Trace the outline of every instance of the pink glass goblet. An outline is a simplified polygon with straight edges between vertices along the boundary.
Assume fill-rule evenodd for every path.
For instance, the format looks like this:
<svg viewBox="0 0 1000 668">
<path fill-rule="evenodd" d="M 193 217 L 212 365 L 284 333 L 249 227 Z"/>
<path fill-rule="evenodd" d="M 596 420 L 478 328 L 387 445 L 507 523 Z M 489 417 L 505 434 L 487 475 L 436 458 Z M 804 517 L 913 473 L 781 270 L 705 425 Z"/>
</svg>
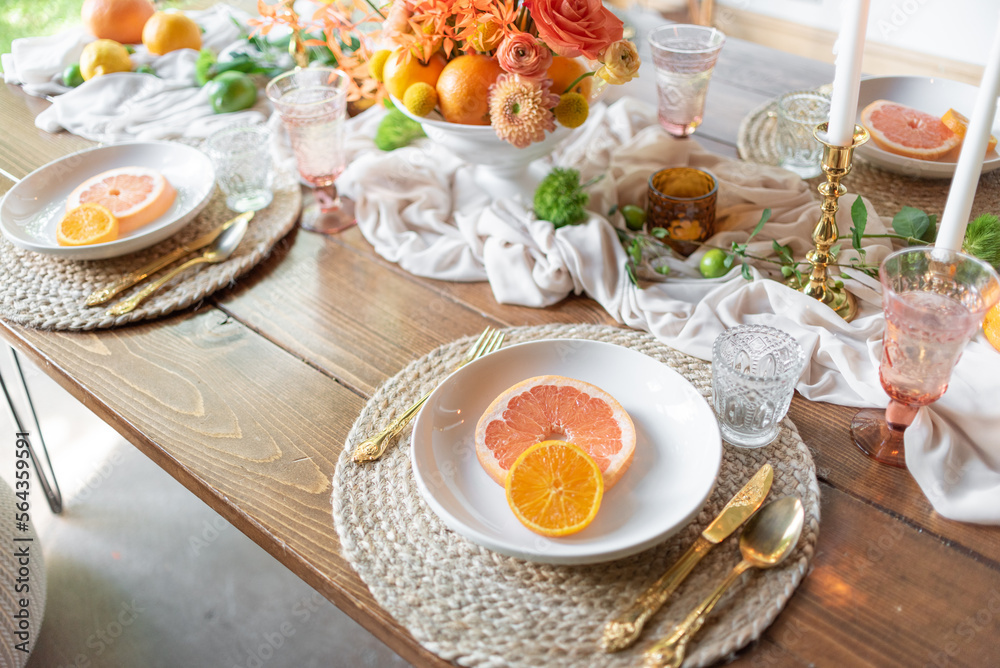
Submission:
<svg viewBox="0 0 1000 668">
<path fill-rule="evenodd" d="M 882 463 L 905 468 L 903 433 L 913 420 L 918 409 L 937 400 L 947 388 L 952 370 L 958 361 L 965 346 L 978 330 L 986 313 L 1000 299 L 1000 279 L 987 263 L 957 252 L 929 247 L 904 249 L 888 256 L 881 265 L 879 275 L 883 288 L 883 305 L 886 321 L 880 370 L 880 382 L 891 400 L 886 410 L 864 409 L 853 418 L 851 430 L 855 443 L 869 456 Z"/>
<path fill-rule="evenodd" d="M 281 75 L 267 83 L 265 91 L 286 128 L 301 177 L 313 187 L 314 200 L 304 204 L 301 222 L 302 229 L 329 234 L 337 233 L 355 223 L 353 202 L 339 196 L 334 181 L 345 168 L 344 127 L 347 115 L 347 86 L 350 78 L 345 72 L 331 68 L 300 68 Z"/>
</svg>

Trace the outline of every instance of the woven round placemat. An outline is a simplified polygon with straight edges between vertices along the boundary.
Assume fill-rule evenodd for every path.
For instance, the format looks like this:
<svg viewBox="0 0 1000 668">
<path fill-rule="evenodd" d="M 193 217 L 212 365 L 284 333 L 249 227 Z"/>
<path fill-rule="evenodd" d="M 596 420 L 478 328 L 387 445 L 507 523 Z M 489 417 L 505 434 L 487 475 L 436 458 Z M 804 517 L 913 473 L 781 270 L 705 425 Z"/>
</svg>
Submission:
<svg viewBox="0 0 1000 668">
<path fill-rule="evenodd" d="M 755 451 L 726 446 L 717 485 L 698 517 L 667 541 L 636 555 L 607 563 L 584 566 L 561 566 L 532 563 L 490 552 L 447 529 L 424 502 L 415 484 L 409 461 L 409 431 L 376 463 L 356 466 L 349 457 L 356 443 L 376 431 L 444 377 L 464 354 L 474 337 L 468 337 L 440 347 L 412 363 L 380 387 L 361 412 L 348 437 L 333 479 L 332 510 L 343 553 L 370 589 L 376 600 L 429 651 L 464 666 L 568 666 L 635 666 L 641 662 L 641 654 L 683 618 L 740 559 L 736 540 L 726 540 L 705 557 L 664 608 L 652 619 L 636 646 L 618 654 L 603 654 L 597 647 L 604 624 L 624 609 L 683 553 L 729 500 L 766 461 L 775 469 L 770 499 L 793 494 L 802 497 L 807 517 L 801 540 L 787 561 L 772 570 L 744 575 L 721 603 L 690 647 L 685 666 L 704 666 L 720 660 L 757 638 L 776 617 L 806 573 L 818 535 L 820 501 L 813 460 L 790 420 L 786 419 L 776 442 Z M 707 399 L 710 394 L 710 364 L 669 349 L 645 332 L 595 325 L 547 325 L 506 330 L 508 344 L 541 339 L 590 339 L 617 344 L 643 353 L 683 374 Z"/>
<path fill-rule="evenodd" d="M 143 288 L 145 282 L 125 291 L 106 304 L 90 307 L 85 305 L 86 298 L 96 289 L 110 285 L 124 274 L 166 254 L 233 217 L 235 213 L 226 207 L 224 195 L 217 188 L 205 209 L 189 224 L 169 238 L 144 250 L 108 260 L 81 261 L 50 256 L 17 248 L 5 239 L 0 240 L 0 317 L 15 323 L 43 329 L 60 330 L 91 330 L 160 317 L 198 302 L 219 289 L 228 286 L 267 256 L 276 242 L 291 230 L 298 217 L 302 202 L 301 188 L 290 178 L 285 178 L 277 187 L 271 204 L 254 215 L 244 239 L 234 254 L 226 261 L 190 269 L 172 280 L 130 313 L 117 317 L 107 316 L 109 306 Z"/>
<path fill-rule="evenodd" d="M 895 173 L 882 169 L 855 152 L 851 172 L 843 182 L 848 191 L 858 193 L 870 201 L 881 216 L 891 218 L 904 206 L 915 207 L 941 217 L 951 183 L 951 178 L 926 178 Z M 755 109 L 742 120 L 738 134 L 737 147 L 740 158 L 748 162 L 777 166 L 779 157 L 775 148 L 775 138 L 777 122 L 776 112 L 777 100 L 769 100 Z M 972 217 L 985 213 L 1000 213 L 1000 169 L 981 175 L 971 212 Z M 823 175 L 806 180 L 816 187 L 826 179 Z M 817 200 L 820 196 L 814 187 L 811 192 Z"/>
</svg>

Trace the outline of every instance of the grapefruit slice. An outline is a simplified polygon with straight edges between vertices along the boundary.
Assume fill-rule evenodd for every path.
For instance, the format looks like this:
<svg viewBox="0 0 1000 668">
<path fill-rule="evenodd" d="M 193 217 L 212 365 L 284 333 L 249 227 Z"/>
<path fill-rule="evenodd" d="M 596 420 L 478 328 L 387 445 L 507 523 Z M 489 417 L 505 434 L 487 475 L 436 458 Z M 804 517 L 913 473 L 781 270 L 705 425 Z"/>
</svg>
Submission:
<svg viewBox="0 0 1000 668">
<path fill-rule="evenodd" d="M 532 445 L 517 458 L 506 477 L 505 490 L 509 506 L 519 521 L 532 531 L 547 536 L 562 536 L 579 532 L 591 523 L 598 512 L 603 495 L 603 480 L 602 473 L 593 458 L 575 445 L 563 441 L 551 440 Z"/>
<path fill-rule="evenodd" d="M 67 200 L 67 210 L 71 210 L 85 203 L 95 203 L 106 207 L 119 220 L 119 234 L 127 234 L 163 215 L 173 203 L 176 196 L 176 190 L 159 171 L 147 167 L 132 166 L 108 170 L 85 181 L 72 191 Z"/>
<path fill-rule="evenodd" d="M 875 144 L 888 152 L 912 158 L 926 160 L 937 160 L 961 144 L 962 138 L 947 127 L 941 119 L 932 115 L 900 104 L 885 100 L 876 100 L 864 108 L 861 115 L 861 122 L 869 131 Z"/>
<path fill-rule="evenodd" d="M 530 447 L 543 441 L 558 440 L 571 442 L 593 458 L 603 475 L 605 489 L 609 489 L 620 479 L 631 463 L 635 449 L 636 432 L 630 416 L 611 395 L 594 385 L 578 380 L 556 375 L 533 377 L 512 386 L 497 397 L 479 420 L 476 431 L 476 452 L 481 465 L 498 484 L 504 485 L 507 473 L 518 457 Z"/>
<path fill-rule="evenodd" d="M 949 109 L 941 119 L 944 124 L 964 141 L 965 136 L 967 132 L 969 121 L 965 116 L 953 109 Z M 986 153 L 988 153 L 996 147 L 998 141 L 996 137 L 991 135 L 987 144 Z"/>
</svg>

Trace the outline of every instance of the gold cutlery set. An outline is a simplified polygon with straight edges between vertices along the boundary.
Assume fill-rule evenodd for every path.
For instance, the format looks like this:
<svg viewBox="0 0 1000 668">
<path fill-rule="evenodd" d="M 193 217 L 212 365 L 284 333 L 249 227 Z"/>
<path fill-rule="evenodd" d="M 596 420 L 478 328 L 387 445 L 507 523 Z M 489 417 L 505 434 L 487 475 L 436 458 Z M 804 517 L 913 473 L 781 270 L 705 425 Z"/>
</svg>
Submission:
<svg viewBox="0 0 1000 668">
<path fill-rule="evenodd" d="M 709 550 L 728 537 L 741 525 L 747 522 L 738 542 L 743 560 L 732 569 L 723 582 L 676 626 L 669 635 L 646 651 L 644 665 L 650 668 L 664 667 L 677 668 L 683 663 L 688 645 L 728 588 L 749 568 L 770 568 L 782 562 L 793 550 L 798 541 L 804 523 L 804 510 L 799 497 L 785 497 L 771 502 L 759 510 L 770 489 L 773 478 L 773 468 L 766 463 L 727 504 L 720 513 L 672 567 L 642 594 L 630 608 L 606 624 L 600 646 L 606 652 L 620 651 L 632 645 L 638 638 L 647 621 L 655 614 Z"/>
<path fill-rule="evenodd" d="M 649 619 L 656 613 L 707 553 L 746 523 L 738 542 L 742 559 L 710 595 L 691 611 L 668 635 L 645 652 L 645 666 L 678 668 L 683 663 L 688 645 L 727 590 L 750 568 L 768 569 L 784 561 L 798 542 L 804 524 L 804 510 L 801 500 L 796 496 L 783 497 L 761 507 L 770 490 L 774 478 L 771 464 L 764 464 L 736 495 L 727 504 L 682 556 L 625 611 L 605 625 L 600 645 L 605 652 L 622 651 L 635 643 Z M 383 455 L 390 441 L 401 432 L 429 397 L 433 388 L 380 431 L 357 445 L 352 456 L 355 463 L 374 462 Z M 487 327 L 452 371 L 500 348 L 504 339 L 504 332 Z"/>
<path fill-rule="evenodd" d="M 89 306 L 95 306 L 106 302 L 124 290 L 139 283 L 148 277 L 191 253 L 205 248 L 204 252 L 178 266 L 131 297 L 116 304 L 107 311 L 108 315 L 118 316 L 132 311 L 143 301 L 170 280 L 187 269 L 198 264 L 220 262 L 229 258 L 236 249 L 244 237 L 254 212 L 248 211 L 237 216 L 169 253 L 125 275 L 111 286 L 97 290 L 88 297 L 85 303 Z"/>
</svg>

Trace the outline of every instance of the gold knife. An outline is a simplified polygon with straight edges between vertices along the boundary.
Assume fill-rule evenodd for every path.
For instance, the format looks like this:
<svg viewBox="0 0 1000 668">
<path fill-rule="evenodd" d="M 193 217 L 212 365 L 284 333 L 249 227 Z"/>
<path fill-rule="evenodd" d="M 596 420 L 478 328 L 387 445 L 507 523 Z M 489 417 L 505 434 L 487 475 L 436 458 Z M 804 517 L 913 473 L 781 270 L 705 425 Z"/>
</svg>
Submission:
<svg viewBox="0 0 1000 668">
<path fill-rule="evenodd" d="M 129 272 L 111 286 L 94 291 L 86 300 L 86 305 L 95 306 L 110 300 L 113 296 L 143 280 L 150 275 L 175 262 L 191 252 L 198 250 L 210 244 L 225 230 L 241 219 L 251 220 L 254 214 L 253 210 L 240 214 L 188 243 L 134 271 Z"/>
<path fill-rule="evenodd" d="M 601 641 L 601 648 L 607 652 L 620 651 L 632 645 L 639 636 L 645 624 L 660 608 L 709 550 L 730 535 L 759 508 L 769 492 L 773 478 L 773 470 L 770 464 L 765 464 L 727 504 L 720 513 L 676 563 L 639 597 L 631 607 L 615 619 L 606 624 Z"/>
</svg>

